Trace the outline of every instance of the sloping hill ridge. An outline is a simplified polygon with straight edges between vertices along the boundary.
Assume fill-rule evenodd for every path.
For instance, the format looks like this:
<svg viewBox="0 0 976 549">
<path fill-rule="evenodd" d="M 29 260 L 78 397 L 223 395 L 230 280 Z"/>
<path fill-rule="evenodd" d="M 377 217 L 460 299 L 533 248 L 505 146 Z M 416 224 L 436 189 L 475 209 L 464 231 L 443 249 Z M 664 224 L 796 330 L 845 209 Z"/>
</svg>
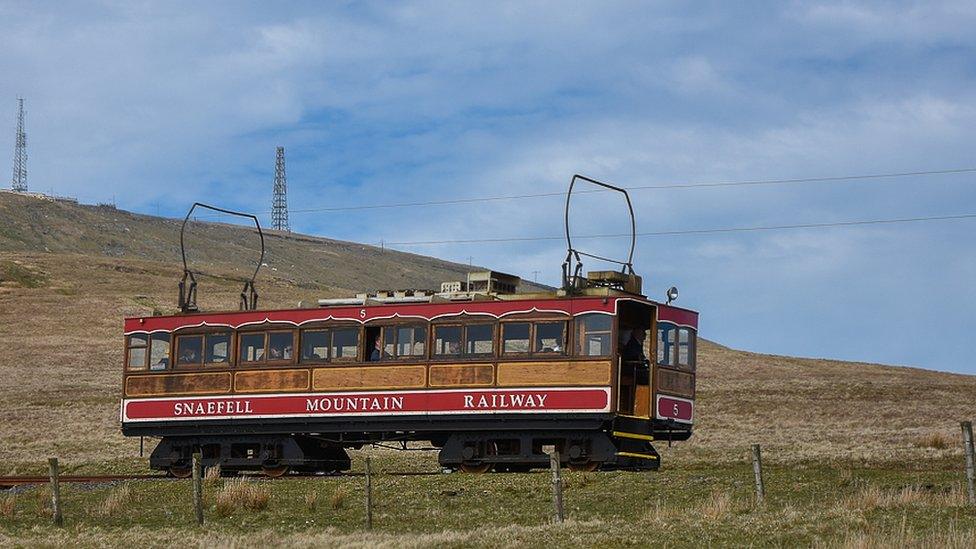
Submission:
<svg viewBox="0 0 976 549">
<path fill-rule="evenodd" d="M 27 252 L 43 252 L 159 262 L 181 266 L 179 237 L 182 220 L 161 218 L 133 213 L 108 206 L 93 206 L 48 201 L 0 191 L 0 251 Z M 438 289 L 441 281 L 462 280 L 471 267 L 425 256 L 389 250 L 367 245 L 269 230 L 265 227 L 266 266 L 261 274 L 266 278 L 282 280 L 300 287 L 325 290 L 328 295 L 348 295 L 367 290 L 394 289 Z M 259 259 L 260 241 L 253 228 L 216 222 L 199 222 L 188 225 L 186 238 L 190 268 L 223 277 L 248 277 Z M 200 214 L 206 216 L 213 212 L 204 211 Z"/>
<path fill-rule="evenodd" d="M 178 222 L 103 208 L 50 203 L 0 193 L 0 441 L 0 475 L 35 467 L 39 456 L 60 455 L 75 465 L 97 469 L 138 467 L 138 441 L 121 438 L 117 421 L 122 352 L 122 317 L 174 309 L 178 276 Z M 766 461 L 789 463 L 834 462 L 920 464 L 956 469 L 960 463 L 959 420 L 976 419 L 976 376 L 870 364 L 766 355 L 730 349 L 703 340 L 699 352 L 696 432 L 690 442 L 661 446 L 666 466 L 747 460 L 749 443 L 762 443 Z M 365 288 L 428 287 L 463 275 L 467 266 L 351 243 L 296 236 L 269 237 L 269 267 L 258 284 L 263 306 L 273 308 L 330 295 L 347 295 Z M 205 226 L 223 251 L 196 257 L 221 276 L 238 274 L 234 254 L 255 253 L 250 231 L 228 226 Z M 207 278 L 199 300 L 204 309 L 235 308 L 239 283 L 228 278 Z"/>
</svg>

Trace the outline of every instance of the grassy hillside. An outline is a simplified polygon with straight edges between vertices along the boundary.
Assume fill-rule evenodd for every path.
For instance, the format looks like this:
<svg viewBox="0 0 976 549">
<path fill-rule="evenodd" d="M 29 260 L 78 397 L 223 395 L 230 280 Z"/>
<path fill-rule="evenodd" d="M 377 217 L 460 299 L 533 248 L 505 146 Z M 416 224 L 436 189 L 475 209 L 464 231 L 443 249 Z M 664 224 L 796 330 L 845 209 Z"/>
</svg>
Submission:
<svg viewBox="0 0 976 549">
<path fill-rule="evenodd" d="M 179 237 L 182 221 L 136 214 L 106 206 L 89 206 L 40 200 L 8 193 L 0 193 L 0 252 L 41 252 L 133 261 L 149 261 L 181 266 Z M 265 228 L 266 264 L 261 273 L 263 278 L 317 291 L 316 296 L 349 295 L 366 290 L 391 289 L 437 289 L 442 281 L 463 280 L 470 267 L 425 256 L 389 250 L 362 244 L 271 231 Z M 188 261 L 191 269 L 228 277 L 250 277 L 260 255 L 260 240 L 253 228 L 221 223 L 211 216 L 189 224 L 186 235 Z M 200 215 L 210 215 L 205 209 Z"/>
<path fill-rule="evenodd" d="M 216 520 L 211 531 L 184 528 L 185 508 L 161 518 L 146 506 L 156 499 L 183 501 L 185 485 L 170 483 L 136 485 L 129 496 L 114 495 L 116 488 L 67 487 L 74 531 L 60 532 L 44 526 L 44 492 L 29 492 L 0 503 L 0 544 L 84 542 L 89 545 L 211 543 L 262 545 L 283 529 L 293 545 L 406 545 L 607 544 L 844 544 L 861 547 L 914 544 L 966 546 L 973 543 L 976 513 L 965 505 L 960 485 L 959 419 L 976 419 L 976 377 L 898 367 L 754 354 L 704 342 L 700 350 L 695 436 L 689 442 L 663 448 L 664 470 L 654 474 L 610 473 L 570 474 L 570 524 L 546 527 L 546 480 L 543 474 L 385 478 L 376 534 L 358 534 L 361 504 L 355 479 L 290 480 L 268 485 L 273 494 L 267 511 L 238 511 Z M 0 475 L 42 471 L 46 456 L 60 456 L 67 472 L 145 471 L 146 460 L 138 458 L 138 441 L 121 438 L 118 423 L 123 317 L 173 307 L 180 268 L 175 260 L 178 223 L 114 210 L 30 201 L 0 194 Z M 363 288 L 424 287 L 463 275 L 464 267 L 430 258 L 322 239 L 276 236 L 269 239 L 270 267 L 257 283 L 265 307 L 289 306 L 302 299 L 349 294 Z M 206 279 L 200 300 L 203 308 L 235 308 L 239 286 L 228 253 L 207 252 L 199 259 L 219 277 Z M 769 471 L 771 502 L 761 509 L 750 502 L 749 444 L 762 442 Z M 437 464 L 433 454 L 369 450 L 385 470 L 433 469 Z M 246 232 L 232 226 L 199 227 L 235 254 L 254 252 Z M 120 511 L 99 512 L 109 499 L 127 497 L 133 502 Z M 330 502 L 343 489 L 348 501 L 333 510 Z"/>
</svg>

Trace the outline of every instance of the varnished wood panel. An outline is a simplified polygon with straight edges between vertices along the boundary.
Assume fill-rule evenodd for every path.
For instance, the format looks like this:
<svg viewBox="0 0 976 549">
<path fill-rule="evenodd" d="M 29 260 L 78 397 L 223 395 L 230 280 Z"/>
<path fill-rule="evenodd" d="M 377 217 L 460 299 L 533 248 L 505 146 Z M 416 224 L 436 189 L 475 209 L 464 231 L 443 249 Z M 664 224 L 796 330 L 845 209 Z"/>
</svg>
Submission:
<svg viewBox="0 0 976 549">
<path fill-rule="evenodd" d="M 429 371 L 429 383 L 431 387 L 466 386 L 491 386 L 494 381 L 494 373 L 492 364 L 466 364 L 462 365 L 431 365 Z"/>
<path fill-rule="evenodd" d="M 634 413 L 633 415 L 641 417 L 649 417 L 650 413 L 650 387 L 646 385 L 637 385 L 635 391 L 635 400 Z"/>
<path fill-rule="evenodd" d="M 154 374 L 126 377 L 126 396 L 155 396 L 196 394 L 229 393 L 231 388 L 231 374 L 227 372 L 219 372 L 215 373 L 167 374 Z"/>
<path fill-rule="evenodd" d="M 609 362 L 592 361 L 584 362 L 575 362 L 562 361 L 558 362 L 521 362 L 499 363 L 497 374 L 498 386 L 542 386 L 609 385 L 611 381 L 611 366 Z"/>
<path fill-rule="evenodd" d="M 286 391 L 305 390 L 309 389 L 309 370 L 262 370 L 239 372 L 235 373 L 235 391 L 242 392 Z"/>
<path fill-rule="evenodd" d="M 377 366 L 341 368 L 335 367 L 314 369 L 312 386 L 314 390 L 341 390 L 411 388 L 424 387 L 426 383 L 426 367 L 422 365 L 410 366 Z"/>
<path fill-rule="evenodd" d="M 695 380 L 693 375 L 689 373 L 670 370 L 662 368 L 658 368 L 655 373 L 657 386 L 657 390 L 662 392 L 689 398 L 693 398 L 695 393 Z"/>
</svg>

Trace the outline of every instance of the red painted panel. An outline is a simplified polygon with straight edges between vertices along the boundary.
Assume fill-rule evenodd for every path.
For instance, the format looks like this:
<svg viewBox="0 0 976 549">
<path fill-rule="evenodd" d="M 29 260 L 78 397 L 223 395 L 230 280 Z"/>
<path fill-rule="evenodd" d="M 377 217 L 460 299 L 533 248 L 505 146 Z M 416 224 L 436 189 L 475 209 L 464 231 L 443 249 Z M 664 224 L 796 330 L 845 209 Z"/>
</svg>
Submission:
<svg viewBox="0 0 976 549">
<path fill-rule="evenodd" d="M 676 421 L 690 423 L 693 419 L 694 403 L 690 400 L 664 396 L 658 396 L 657 403 L 657 417 L 661 419 L 672 419 Z"/>
<path fill-rule="evenodd" d="M 243 395 L 235 397 L 201 397 L 146 399 L 131 399 L 124 402 L 124 421 L 197 420 L 228 418 L 238 419 L 280 417 L 334 417 L 347 416 L 504 413 L 601 412 L 609 411 L 609 388 L 586 388 L 558 389 L 542 388 L 538 389 L 502 389 L 395 392 L 327 393 L 296 395 Z"/>
<path fill-rule="evenodd" d="M 663 321 L 672 322 L 676 324 L 688 326 L 698 329 L 698 313 L 693 311 L 668 306 L 661 304 L 658 309 L 658 317 L 659 321 Z"/>
</svg>

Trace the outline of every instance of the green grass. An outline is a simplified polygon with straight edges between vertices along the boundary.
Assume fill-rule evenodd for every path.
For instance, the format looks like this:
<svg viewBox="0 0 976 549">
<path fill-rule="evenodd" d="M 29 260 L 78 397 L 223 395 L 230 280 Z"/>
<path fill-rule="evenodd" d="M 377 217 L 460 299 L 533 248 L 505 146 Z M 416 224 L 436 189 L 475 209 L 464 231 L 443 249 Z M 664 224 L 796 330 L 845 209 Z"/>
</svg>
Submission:
<svg viewBox="0 0 976 549">
<path fill-rule="evenodd" d="M 602 472 L 586 473 L 564 472 L 567 524 L 551 525 L 550 475 L 546 472 L 519 474 L 400 476 L 377 474 L 374 480 L 374 531 L 367 536 L 369 543 L 469 545 L 632 545 L 665 544 L 671 546 L 732 545 L 797 545 L 854 543 L 862 538 L 900 543 L 933 540 L 950 533 L 962 545 L 976 530 L 976 509 L 965 506 L 960 471 L 929 471 L 845 468 L 836 466 L 766 467 L 767 500 L 761 507 L 754 502 L 751 466 L 744 462 L 738 465 L 673 467 L 657 473 Z M 120 488 L 112 485 L 62 485 L 67 535 L 49 524 L 47 487 L 34 487 L 17 494 L 13 517 L 0 517 L 0 543 L 54 543 L 67 539 L 87 545 L 118 545 L 137 539 L 158 544 L 217 538 L 230 543 L 259 546 L 269 531 L 289 543 L 357 543 L 364 531 L 364 478 L 348 476 L 311 479 L 254 480 L 271 493 L 265 510 L 240 509 L 220 517 L 216 511 L 216 494 L 226 480 L 205 484 L 206 525 L 193 525 L 190 481 L 131 481 L 126 505 L 106 516 L 106 501 Z M 380 454 L 373 457 L 378 471 L 401 470 L 431 461 L 422 469 L 435 470 L 433 461 Z M 338 510 L 331 503 L 336 490 L 346 492 Z"/>
<path fill-rule="evenodd" d="M 38 288 L 47 285 L 47 278 L 44 274 L 11 261 L 0 261 L 0 283 L 5 282 L 11 282 L 18 286 L 26 288 Z"/>
</svg>

